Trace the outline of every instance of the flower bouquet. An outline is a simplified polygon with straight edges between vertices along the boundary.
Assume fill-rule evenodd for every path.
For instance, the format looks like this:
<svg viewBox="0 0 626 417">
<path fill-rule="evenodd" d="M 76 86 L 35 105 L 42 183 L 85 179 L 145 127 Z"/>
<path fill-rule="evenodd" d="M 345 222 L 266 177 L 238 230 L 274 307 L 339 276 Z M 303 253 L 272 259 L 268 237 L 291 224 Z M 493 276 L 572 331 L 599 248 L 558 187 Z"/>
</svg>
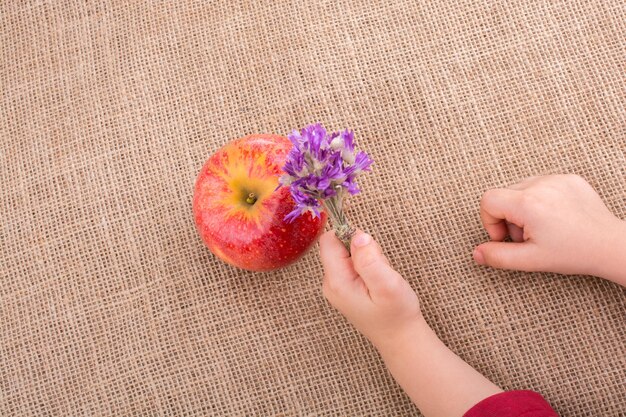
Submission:
<svg viewBox="0 0 626 417">
<path fill-rule="evenodd" d="M 288 186 L 296 205 L 295 209 L 286 215 L 286 220 L 291 221 L 308 211 L 319 218 L 321 209 L 325 210 L 329 216 L 336 235 L 343 243 L 349 251 L 351 239 L 355 231 L 348 221 L 345 213 L 347 196 L 360 193 L 356 180 L 362 172 L 369 171 L 373 160 L 364 152 L 355 150 L 354 133 L 348 130 L 330 133 L 319 123 L 304 127 L 301 131 L 294 130 L 288 137 L 293 145 L 282 171 L 286 173 L 279 178 L 279 186 Z"/>
</svg>

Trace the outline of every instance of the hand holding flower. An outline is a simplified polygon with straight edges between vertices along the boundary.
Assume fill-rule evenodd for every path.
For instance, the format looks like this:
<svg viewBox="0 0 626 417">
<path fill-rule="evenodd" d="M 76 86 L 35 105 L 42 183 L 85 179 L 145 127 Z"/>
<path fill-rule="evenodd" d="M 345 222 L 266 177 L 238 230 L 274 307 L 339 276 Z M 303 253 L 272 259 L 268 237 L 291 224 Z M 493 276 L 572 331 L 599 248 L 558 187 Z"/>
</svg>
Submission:
<svg viewBox="0 0 626 417">
<path fill-rule="evenodd" d="M 320 253 L 324 270 L 323 293 L 330 303 L 361 333 L 370 340 L 379 352 L 389 371 L 424 415 L 430 417 L 456 416 L 460 417 L 475 404 L 488 397 L 501 392 L 499 388 L 448 349 L 428 325 L 421 314 L 418 297 L 406 280 L 391 267 L 378 244 L 368 235 L 358 231 L 352 240 L 352 256 L 331 232 L 327 232 L 320 238 Z"/>
<path fill-rule="evenodd" d="M 351 256 L 332 232 L 327 232 L 320 238 L 320 255 L 324 268 L 323 293 L 330 303 L 338 310 L 366 337 L 380 350 L 393 345 L 398 345 L 399 339 L 410 339 L 422 321 L 418 297 L 411 287 L 398 272 L 392 268 L 377 242 L 364 232 L 357 232 L 352 240 Z"/>
</svg>

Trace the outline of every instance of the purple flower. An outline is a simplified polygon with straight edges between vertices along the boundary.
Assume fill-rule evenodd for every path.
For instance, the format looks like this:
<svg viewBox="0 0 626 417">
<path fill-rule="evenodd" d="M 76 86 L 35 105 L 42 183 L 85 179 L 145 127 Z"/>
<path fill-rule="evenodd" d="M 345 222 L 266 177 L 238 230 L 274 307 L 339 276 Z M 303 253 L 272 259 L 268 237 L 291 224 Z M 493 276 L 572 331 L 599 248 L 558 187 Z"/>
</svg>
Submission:
<svg viewBox="0 0 626 417">
<path fill-rule="evenodd" d="M 348 192 L 352 195 L 358 194 L 360 191 L 355 181 L 354 182 L 354 177 L 348 177 L 348 179 L 342 183 L 342 186 L 346 188 Z"/>
<path fill-rule="evenodd" d="M 309 211 L 319 218 L 323 200 L 330 200 L 333 206 L 341 207 L 341 199 L 347 194 L 353 195 L 360 192 L 355 180 L 361 172 L 370 170 L 372 160 L 363 150 L 355 153 L 354 132 L 347 130 L 336 132 L 328 133 L 322 125 L 318 123 L 307 126 L 300 131 L 295 130 L 288 136 L 294 147 L 289 153 L 283 170 L 286 174 L 281 177 L 279 186 L 289 186 L 293 198 L 296 203 L 296 208 L 286 216 L 287 221 L 292 221 L 304 212 Z"/>
<path fill-rule="evenodd" d="M 365 152 L 359 151 L 356 156 L 353 164 L 348 167 L 345 171 L 347 175 L 351 175 L 359 173 L 363 171 L 369 171 L 369 168 L 373 161 Z"/>
<path fill-rule="evenodd" d="M 286 172 L 293 177 L 300 175 L 304 167 L 305 160 L 304 159 L 304 154 L 294 147 L 290 152 L 286 163 L 282 169 Z"/>
<path fill-rule="evenodd" d="M 320 210 L 319 212 L 320 205 L 319 201 L 315 198 L 308 195 L 296 188 L 292 188 L 290 191 L 293 198 L 296 203 L 296 207 L 291 212 L 286 215 L 285 219 L 291 222 L 302 214 L 307 211 L 311 211 L 315 217 L 320 217 Z"/>
<path fill-rule="evenodd" d="M 354 151 L 354 140 L 353 142 L 354 137 L 354 133 L 351 131 L 346 130 L 341 133 L 341 136 L 344 142 L 344 146 L 347 151 L 352 152 Z"/>
<path fill-rule="evenodd" d="M 326 138 L 327 133 L 324 127 L 319 124 L 315 124 L 304 128 L 302 134 L 308 144 L 309 150 L 313 153 L 319 153 L 320 149 L 323 145 Z"/>
<path fill-rule="evenodd" d="M 299 149 L 299 148 L 304 140 L 301 135 L 300 132 L 294 129 L 291 134 L 288 135 L 289 140 L 293 143 L 294 147 L 294 149 Z"/>
</svg>

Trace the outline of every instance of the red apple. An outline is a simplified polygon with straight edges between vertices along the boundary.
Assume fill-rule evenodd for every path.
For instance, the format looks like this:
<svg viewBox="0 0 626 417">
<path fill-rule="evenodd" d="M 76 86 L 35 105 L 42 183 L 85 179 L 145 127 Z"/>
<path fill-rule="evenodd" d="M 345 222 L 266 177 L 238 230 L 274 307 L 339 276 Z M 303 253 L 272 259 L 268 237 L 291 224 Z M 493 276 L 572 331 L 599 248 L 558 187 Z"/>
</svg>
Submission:
<svg viewBox="0 0 626 417">
<path fill-rule="evenodd" d="M 199 174 L 196 182 L 193 203 L 193 211 L 197 228 L 204 242 L 213 253 L 225 262 L 244 269 L 255 271 L 266 271 L 286 266 L 303 255 L 323 230 L 326 222 L 326 214 L 322 213 L 321 218 L 317 218 L 308 212 L 291 222 L 284 221 L 285 216 L 296 207 L 287 187 L 276 188 L 288 153 L 292 146 L 291 142 L 283 136 L 257 134 L 234 140 L 223 147 L 208 159 Z"/>
</svg>

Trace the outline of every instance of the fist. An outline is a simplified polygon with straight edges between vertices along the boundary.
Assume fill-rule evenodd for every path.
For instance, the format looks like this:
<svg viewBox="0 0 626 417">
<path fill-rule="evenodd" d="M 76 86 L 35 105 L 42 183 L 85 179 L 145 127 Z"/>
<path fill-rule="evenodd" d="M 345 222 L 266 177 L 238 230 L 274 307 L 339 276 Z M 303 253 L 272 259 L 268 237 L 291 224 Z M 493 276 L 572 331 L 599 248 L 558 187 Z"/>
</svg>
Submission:
<svg viewBox="0 0 626 417">
<path fill-rule="evenodd" d="M 509 187 L 489 190 L 483 194 L 480 205 L 481 220 L 491 240 L 476 247 L 473 256 L 477 263 L 499 268 L 529 271 L 543 271 L 567 274 L 585 274 L 603 276 L 614 260 L 611 258 L 616 246 L 620 246 L 620 236 L 624 231 L 624 224 L 609 211 L 593 188 L 582 177 L 575 175 L 551 175 L 553 176 L 532 177 Z M 511 242 L 503 242 L 508 235 Z"/>
</svg>

